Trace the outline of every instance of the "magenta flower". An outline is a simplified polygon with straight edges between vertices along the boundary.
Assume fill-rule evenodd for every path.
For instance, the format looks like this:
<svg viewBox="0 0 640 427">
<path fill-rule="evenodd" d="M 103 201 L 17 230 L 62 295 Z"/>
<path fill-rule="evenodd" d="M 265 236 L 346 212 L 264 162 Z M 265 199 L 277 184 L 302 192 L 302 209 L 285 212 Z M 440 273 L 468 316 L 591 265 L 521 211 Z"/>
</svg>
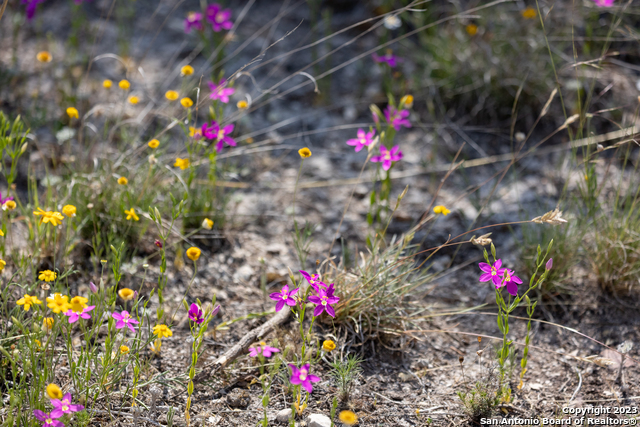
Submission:
<svg viewBox="0 0 640 427">
<path fill-rule="evenodd" d="M 609 7 L 613 6 L 614 0 L 593 0 L 598 7 Z"/>
<path fill-rule="evenodd" d="M 320 292 L 320 290 L 326 289 L 327 285 L 321 281 L 319 279 L 319 275 L 315 274 L 310 274 L 307 272 L 303 270 L 299 270 L 299 271 L 302 275 L 316 291 L 316 292 Z"/>
<path fill-rule="evenodd" d="M 189 309 L 188 314 L 189 319 L 194 322 L 198 324 L 201 324 L 204 320 L 204 314 L 202 310 L 196 303 L 192 303 Z"/>
<path fill-rule="evenodd" d="M 69 317 L 69 324 L 74 323 L 80 319 L 78 318 L 81 318 L 87 320 L 91 318 L 91 316 L 87 313 L 91 311 L 96 307 L 94 306 L 89 306 L 84 308 L 82 312 L 78 313 L 77 313 L 70 309 L 66 312 L 63 314 Z"/>
<path fill-rule="evenodd" d="M 495 286 L 497 288 L 501 287 L 502 276 L 506 270 L 505 268 L 501 268 L 502 263 L 501 259 L 497 259 L 493 265 L 485 263 L 479 263 L 479 267 L 484 273 L 479 278 L 479 282 L 486 282 L 491 280 Z"/>
<path fill-rule="evenodd" d="M 296 306 L 296 301 L 292 296 L 298 292 L 299 288 L 297 288 L 289 292 L 289 286 L 285 285 L 281 290 L 281 292 L 277 293 L 271 293 L 269 297 L 273 300 L 278 301 L 276 305 L 276 311 L 280 311 L 284 306 L 285 304 L 289 306 Z"/>
<path fill-rule="evenodd" d="M 372 144 L 374 135 L 375 135 L 375 130 L 371 130 L 370 132 L 366 132 L 362 129 L 358 129 L 357 134 L 357 138 L 347 140 L 346 145 L 355 146 L 355 152 L 359 152 L 364 146 L 368 146 Z"/>
<path fill-rule="evenodd" d="M 162 248 L 163 246 L 162 242 L 160 240 L 156 239 L 155 239 L 154 243 L 158 248 Z"/>
<path fill-rule="evenodd" d="M 129 328 L 133 332 L 135 333 L 135 328 L 131 325 L 140 323 L 135 319 L 126 311 L 122 311 L 121 313 L 115 313 L 117 312 L 112 313 L 112 317 L 117 320 L 116 329 L 121 329 L 125 327 Z"/>
<path fill-rule="evenodd" d="M 305 364 L 299 370 L 295 365 L 291 364 L 287 365 L 291 368 L 292 372 L 290 380 L 290 383 L 294 385 L 302 385 L 305 390 L 309 393 L 313 392 L 312 382 L 319 382 L 320 378 L 314 375 L 309 374 L 309 370 L 310 364 Z"/>
<path fill-rule="evenodd" d="M 26 8 L 25 12 L 26 14 L 27 20 L 32 20 L 35 15 L 37 5 L 44 2 L 44 0 L 22 0 L 22 4 L 26 4 Z"/>
<path fill-rule="evenodd" d="M 333 295 L 334 293 L 334 288 L 332 283 L 326 290 L 320 289 L 317 296 L 316 295 L 312 295 L 308 297 L 309 302 L 316 304 L 313 315 L 317 317 L 325 310 L 331 317 L 335 317 L 335 309 L 330 305 L 338 302 L 340 298 Z"/>
<path fill-rule="evenodd" d="M 404 126 L 411 129 L 411 123 L 407 118 L 410 114 L 408 110 L 402 110 L 398 111 L 394 106 L 388 105 L 384 111 L 385 118 L 388 123 L 393 126 L 396 131 L 400 130 L 400 126 Z"/>
<path fill-rule="evenodd" d="M 223 103 L 229 103 L 229 97 L 235 93 L 235 88 L 225 87 L 226 83 L 226 79 L 222 79 L 217 85 L 213 82 L 207 82 L 212 92 L 209 96 L 213 100 L 219 100 Z"/>
<path fill-rule="evenodd" d="M 273 353 L 281 352 L 280 351 L 280 350 L 276 348 L 266 345 L 266 343 L 262 342 L 258 345 L 254 347 L 249 348 L 250 351 L 249 356 L 252 357 L 256 357 L 260 354 L 261 354 L 266 358 L 267 358 L 271 357 Z"/>
<path fill-rule="evenodd" d="M 233 132 L 235 126 L 234 124 L 230 124 L 224 127 L 225 128 L 220 127 L 218 123 L 214 121 L 211 122 L 211 127 L 207 126 L 206 123 L 203 125 L 202 130 L 203 135 L 208 139 L 217 140 L 216 149 L 217 152 L 220 152 L 224 146 L 224 142 L 225 143 L 230 146 L 236 146 L 237 144 L 235 140 L 228 135 Z"/>
<path fill-rule="evenodd" d="M 523 282 L 517 275 L 516 277 L 513 271 L 506 269 L 503 277 L 504 281 L 501 287 L 506 285 L 508 293 L 513 296 L 517 295 L 518 288 L 517 284 L 522 284 Z"/>
<path fill-rule="evenodd" d="M 547 271 L 552 269 L 553 264 L 553 260 L 551 257 L 547 262 L 545 266 L 545 268 Z"/>
<path fill-rule="evenodd" d="M 71 393 L 66 393 L 61 400 L 56 399 L 52 399 L 51 402 L 55 409 L 51 412 L 51 416 L 55 418 L 59 418 L 66 414 L 80 411 L 84 409 L 84 406 L 80 405 L 75 405 L 71 404 L 72 398 Z"/>
<path fill-rule="evenodd" d="M 369 160 L 372 162 L 382 162 L 382 166 L 385 171 L 387 171 L 391 168 L 392 162 L 401 160 L 403 156 L 402 152 L 399 150 L 399 146 L 395 146 L 389 151 L 384 145 L 380 145 L 380 156 L 374 156 Z"/>
<path fill-rule="evenodd" d="M 230 9 L 223 10 L 219 4 L 212 4 L 207 7 L 206 12 L 207 18 L 212 25 L 213 32 L 219 32 L 223 29 L 228 30 L 232 28 L 233 24 L 230 19 L 232 13 Z"/>
<path fill-rule="evenodd" d="M 55 418 L 59 418 L 59 416 L 54 417 L 52 413 L 50 414 L 45 413 L 39 410 L 33 410 L 33 413 L 36 418 L 43 423 L 42 427 L 64 427 L 64 424 L 61 422 L 56 420 Z"/>
<path fill-rule="evenodd" d="M 185 33 L 190 33 L 192 28 L 194 28 L 199 31 L 203 31 L 202 19 L 203 17 L 201 13 L 195 12 L 190 12 L 187 16 L 184 21 Z"/>
<path fill-rule="evenodd" d="M 399 57 L 393 55 L 391 51 L 387 51 L 383 56 L 378 55 L 375 53 L 372 54 L 373 60 L 378 63 L 386 63 L 389 67 L 393 68 L 397 66 L 398 63 L 402 61 Z"/>
<path fill-rule="evenodd" d="M 12 200 L 14 200 L 14 198 L 12 197 L 2 198 L 2 194 L 0 192 L 0 205 L 4 205 L 5 202 Z"/>
</svg>

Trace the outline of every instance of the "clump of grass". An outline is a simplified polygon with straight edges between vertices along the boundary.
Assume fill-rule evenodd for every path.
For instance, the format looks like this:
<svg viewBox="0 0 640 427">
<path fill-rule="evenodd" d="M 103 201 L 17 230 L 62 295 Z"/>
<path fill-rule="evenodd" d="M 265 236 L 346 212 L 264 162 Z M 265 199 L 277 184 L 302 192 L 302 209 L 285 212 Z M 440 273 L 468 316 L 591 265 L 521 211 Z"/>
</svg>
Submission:
<svg viewBox="0 0 640 427">
<path fill-rule="evenodd" d="M 361 364 L 363 360 L 358 356 L 350 353 L 345 359 L 341 358 L 337 359 L 331 363 L 332 370 L 330 371 L 329 375 L 338 386 L 340 399 L 344 401 L 348 400 L 356 380 L 359 378 L 362 372 Z"/>
<path fill-rule="evenodd" d="M 464 407 L 465 413 L 471 422 L 478 424 L 482 418 L 488 418 L 492 416 L 495 408 L 500 402 L 500 394 L 501 389 L 498 384 L 498 379 L 490 372 L 487 377 L 476 383 L 470 391 L 462 392 L 457 393 Z"/>
</svg>

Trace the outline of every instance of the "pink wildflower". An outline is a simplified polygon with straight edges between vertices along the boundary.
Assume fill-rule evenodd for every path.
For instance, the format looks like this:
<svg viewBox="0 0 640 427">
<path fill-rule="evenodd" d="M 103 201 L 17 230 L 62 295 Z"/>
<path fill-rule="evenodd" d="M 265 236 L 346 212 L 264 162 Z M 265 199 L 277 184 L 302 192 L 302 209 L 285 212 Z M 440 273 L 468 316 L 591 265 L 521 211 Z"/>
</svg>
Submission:
<svg viewBox="0 0 640 427">
<path fill-rule="evenodd" d="M 595 4 L 599 7 L 609 7 L 613 6 L 614 0 L 593 0 Z"/>
<path fill-rule="evenodd" d="M 71 404 L 72 398 L 71 393 L 66 393 L 61 400 L 56 399 L 52 399 L 51 402 L 55 409 L 51 412 L 51 416 L 57 418 L 67 414 L 80 411 L 84 409 L 84 405 L 77 405 Z"/>
<path fill-rule="evenodd" d="M 398 111 L 394 106 L 388 105 L 384 111 L 385 119 L 397 132 L 402 125 L 408 128 L 411 128 L 411 124 L 407 117 L 410 115 L 409 110 L 402 110 Z"/>
<path fill-rule="evenodd" d="M 230 20 L 232 12 L 229 9 L 223 10 L 219 4 L 213 4 L 208 6 L 206 12 L 207 18 L 212 25 L 213 32 L 219 32 L 223 29 L 228 30 L 232 28 L 234 23 Z"/>
<path fill-rule="evenodd" d="M 479 263 L 479 267 L 484 273 L 479 278 L 479 282 L 486 282 L 491 280 L 496 287 L 497 288 L 501 286 L 502 276 L 506 270 L 505 268 L 501 268 L 502 263 L 501 259 L 497 259 L 493 265 L 485 263 Z"/>
<path fill-rule="evenodd" d="M 293 364 L 287 365 L 291 368 L 292 372 L 290 380 L 290 383 L 294 385 L 301 385 L 307 392 L 311 393 L 313 390 L 312 382 L 319 382 L 320 378 L 314 375 L 309 374 L 310 364 L 307 363 L 299 369 Z"/>
<path fill-rule="evenodd" d="M 332 283 L 326 290 L 322 289 L 318 290 L 318 295 L 312 295 L 308 297 L 309 302 L 316 304 L 313 315 L 317 317 L 325 310 L 331 317 L 335 317 L 335 309 L 330 305 L 337 303 L 341 298 L 334 296 L 334 288 Z"/>
<path fill-rule="evenodd" d="M 74 312 L 74 311 L 70 309 L 66 312 L 63 314 L 69 317 L 68 323 L 74 323 L 80 319 L 78 318 L 81 318 L 87 320 L 91 318 L 91 316 L 87 313 L 91 311 L 96 307 L 94 306 L 89 306 L 84 308 L 83 308 L 82 312 Z"/>
<path fill-rule="evenodd" d="M 517 296 L 518 284 L 522 284 L 524 282 L 517 276 L 515 276 L 514 271 L 506 269 L 503 277 L 504 281 L 501 287 L 506 285 L 508 293 L 513 296 Z"/>
<path fill-rule="evenodd" d="M 375 130 L 371 130 L 370 132 L 366 132 L 362 129 L 358 129 L 357 134 L 357 138 L 347 140 L 346 145 L 355 146 L 355 152 L 359 152 L 363 147 L 371 145 L 373 142 L 373 138 L 375 134 Z"/>
<path fill-rule="evenodd" d="M 212 92 L 209 96 L 213 100 L 219 100 L 223 103 L 229 103 L 229 97 L 235 93 L 235 88 L 226 87 L 226 79 L 222 79 L 217 85 L 213 82 L 207 82 Z"/>
<path fill-rule="evenodd" d="M 386 63 L 389 67 L 393 68 L 397 66 L 397 64 L 402 61 L 401 60 L 400 58 L 392 54 L 391 51 L 387 51 L 384 55 L 380 56 L 375 53 L 372 54 L 373 60 L 378 63 Z"/>
<path fill-rule="evenodd" d="M 129 328 L 133 332 L 135 333 L 135 329 L 132 324 L 138 324 L 139 322 L 135 319 L 126 311 L 122 311 L 121 313 L 115 313 L 117 312 L 112 313 L 112 317 L 117 320 L 116 329 L 121 329 L 125 327 Z"/>
<path fill-rule="evenodd" d="M 280 311 L 284 306 L 285 304 L 289 306 L 296 306 L 296 301 L 292 296 L 298 292 L 299 288 L 297 288 L 289 292 L 289 286 L 285 285 L 281 290 L 281 292 L 277 293 L 270 293 L 270 299 L 277 301 L 276 307 L 276 311 Z"/>
<path fill-rule="evenodd" d="M 192 28 L 194 28 L 199 31 L 201 31 L 204 29 L 202 23 L 202 14 L 197 12 L 190 12 L 184 22 L 185 28 L 185 33 L 190 33 Z"/>
<path fill-rule="evenodd" d="M 37 419 L 43 423 L 42 427 L 64 427 L 63 423 L 55 419 L 60 417 L 58 416 L 54 417 L 52 414 L 48 414 L 42 411 L 38 410 L 33 410 L 33 413 L 36 419 Z"/>
<path fill-rule="evenodd" d="M 267 358 L 271 357 L 273 353 L 276 353 L 281 351 L 277 348 L 271 347 L 267 345 L 264 343 L 259 343 L 262 345 L 258 345 L 254 347 L 249 348 L 250 351 L 249 356 L 252 357 L 256 357 L 260 354 L 261 354 L 266 358 Z"/>
<path fill-rule="evenodd" d="M 382 166 L 385 171 L 387 171 L 391 168 L 392 162 L 402 160 L 403 155 L 398 146 L 394 146 L 390 151 L 384 145 L 380 145 L 380 156 L 374 156 L 371 158 L 371 162 L 382 162 Z"/>
</svg>

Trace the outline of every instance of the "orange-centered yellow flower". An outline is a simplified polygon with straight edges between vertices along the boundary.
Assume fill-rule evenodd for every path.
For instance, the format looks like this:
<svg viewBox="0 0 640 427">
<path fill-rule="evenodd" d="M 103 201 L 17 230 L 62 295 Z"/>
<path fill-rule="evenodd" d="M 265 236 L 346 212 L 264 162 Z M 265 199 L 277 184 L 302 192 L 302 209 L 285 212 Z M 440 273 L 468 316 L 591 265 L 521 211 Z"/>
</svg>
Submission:
<svg viewBox="0 0 640 427">
<path fill-rule="evenodd" d="M 42 300 L 41 302 L 36 296 L 31 296 L 27 294 L 24 294 L 23 298 L 19 299 L 16 303 L 23 306 L 25 311 L 29 311 L 32 305 L 38 304 L 42 304 Z"/>
<path fill-rule="evenodd" d="M 135 105 L 139 102 L 139 97 L 137 96 L 131 95 L 133 96 L 129 96 L 128 101 L 130 104 Z"/>
<path fill-rule="evenodd" d="M 187 257 L 193 261 L 197 261 L 199 258 L 201 254 L 201 250 L 199 248 L 195 247 L 190 247 L 186 252 Z"/>
<path fill-rule="evenodd" d="M 75 206 L 73 205 L 67 204 L 69 205 L 65 205 L 62 209 L 62 213 L 68 217 L 75 217 L 76 215 L 77 210 Z"/>
<path fill-rule="evenodd" d="M 439 214 L 445 215 L 445 216 L 450 213 L 450 209 L 449 211 L 445 206 L 441 205 L 438 205 L 433 208 L 434 213 Z"/>
<path fill-rule="evenodd" d="M 178 167 L 182 170 L 183 170 L 187 169 L 190 165 L 190 162 L 188 158 L 184 159 L 180 158 L 176 158 L 176 160 L 174 164 L 174 167 Z"/>
<path fill-rule="evenodd" d="M 69 310 L 70 306 L 68 299 L 68 296 L 64 296 L 59 293 L 55 293 L 53 297 L 46 298 L 47 303 L 47 307 L 49 308 L 56 314 L 63 312 L 63 313 Z"/>
<path fill-rule="evenodd" d="M 400 103 L 403 107 L 410 108 L 413 106 L 414 99 L 412 95 L 406 95 L 401 98 Z"/>
<path fill-rule="evenodd" d="M 130 88 L 130 84 L 128 80 L 124 79 L 118 83 L 119 87 L 123 90 L 127 90 Z"/>
<path fill-rule="evenodd" d="M 340 412 L 339 417 L 340 421 L 344 424 L 349 425 L 353 425 L 357 423 L 358 419 L 357 415 L 353 412 L 349 410 L 345 410 Z"/>
<path fill-rule="evenodd" d="M 157 148 L 159 145 L 159 140 L 155 139 L 153 139 L 148 142 L 148 146 L 153 149 Z"/>
<path fill-rule="evenodd" d="M 102 84 L 104 88 L 108 89 L 112 87 L 113 82 L 111 80 L 107 79 L 105 79 Z"/>
<path fill-rule="evenodd" d="M 120 354 L 123 355 L 129 353 L 130 350 L 128 346 L 124 345 L 121 345 L 119 349 L 120 350 Z"/>
<path fill-rule="evenodd" d="M 8 200 L 2 205 L 2 209 L 5 210 L 12 210 L 16 208 L 17 207 L 16 202 L 12 200 Z"/>
<path fill-rule="evenodd" d="M 473 36 L 477 34 L 478 29 L 477 25 L 473 24 L 468 24 L 465 28 L 466 32 L 471 36 Z"/>
<path fill-rule="evenodd" d="M 78 313 L 82 313 L 83 311 L 87 306 L 88 299 L 80 296 L 76 296 L 71 299 L 69 305 L 70 303 L 70 308 L 73 312 Z"/>
<path fill-rule="evenodd" d="M 134 291 L 128 288 L 123 288 L 118 291 L 118 295 L 125 301 L 128 301 L 133 299 L 135 295 Z"/>
<path fill-rule="evenodd" d="M 66 111 L 67 115 L 71 118 L 79 118 L 79 114 L 77 109 L 73 107 L 70 107 L 66 109 Z"/>
<path fill-rule="evenodd" d="M 153 331 L 155 335 L 159 338 L 168 337 L 172 336 L 172 332 L 166 325 L 162 324 L 154 326 Z"/>
<path fill-rule="evenodd" d="M 194 72 L 194 68 L 190 65 L 186 65 L 181 68 L 181 75 L 185 76 L 192 75 Z"/>
<path fill-rule="evenodd" d="M 44 62 L 42 63 L 49 62 L 53 59 L 52 58 L 51 54 L 47 51 L 42 51 L 37 53 L 36 58 L 39 62 Z"/>
<path fill-rule="evenodd" d="M 536 18 L 537 14 L 536 10 L 532 7 L 528 7 L 522 11 L 522 16 L 526 19 L 532 19 Z"/>
<path fill-rule="evenodd" d="M 189 128 L 189 136 L 192 137 L 199 138 L 202 136 L 202 132 L 201 128 L 195 128 L 191 126 Z"/>
<path fill-rule="evenodd" d="M 128 183 L 128 179 L 125 177 L 120 177 L 119 179 L 118 177 L 117 183 L 121 185 L 127 185 Z"/>
<path fill-rule="evenodd" d="M 301 148 L 298 152 L 302 159 L 303 158 L 307 158 L 311 156 L 312 154 L 309 148 L 307 147 L 303 147 L 305 148 Z"/>
<path fill-rule="evenodd" d="M 51 223 L 54 227 L 60 224 L 64 218 L 60 212 L 50 211 L 45 211 L 40 208 L 32 213 L 36 216 L 41 216 L 40 224 L 45 223 Z"/>
<path fill-rule="evenodd" d="M 52 282 L 56 279 L 57 275 L 57 273 L 50 270 L 45 270 L 40 272 L 38 278 L 42 281 L 48 282 Z"/>
<path fill-rule="evenodd" d="M 126 210 L 123 212 L 127 215 L 125 219 L 130 220 L 139 221 L 139 217 L 136 214 L 134 208 L 129 209 L 131 210 Z"/>
<path fill-rule="evenodd" d="M 60 387 L 55 384 L 52 383 L 46 386 L 46 394 L 52 399 L 58 399 L 58 400 L 62 399 L 63 395 L 61 390 Z"/>
<path fill-rule="evenodd" d="M 171 90 L 170 90 L 165 93 L 165 97 L 170 101 L 174 101 L 178 99 L 179 95 L 177 91 Z"/>
<path fill-rule="evenodd" d="M 336 347 L 335 343 L 331 340 L 325 340 L 323 343 L 322 347 L 325 351 L 329 352 L 335 349 Z"/>
<path fill-rule="evenodd" d="M 185 97 L 180 100 L 181 105 L 185 108 L 189 108 L 193 106 L 193 102 L 190 98 L 186 97 Z"/>
<path fill-rule="evenodd" d="M 240 109 L 246 109 L 248 106 L 248 102 L 245 100 L 241 100 L 237 102 L 237 108 Z"/>
</svg>

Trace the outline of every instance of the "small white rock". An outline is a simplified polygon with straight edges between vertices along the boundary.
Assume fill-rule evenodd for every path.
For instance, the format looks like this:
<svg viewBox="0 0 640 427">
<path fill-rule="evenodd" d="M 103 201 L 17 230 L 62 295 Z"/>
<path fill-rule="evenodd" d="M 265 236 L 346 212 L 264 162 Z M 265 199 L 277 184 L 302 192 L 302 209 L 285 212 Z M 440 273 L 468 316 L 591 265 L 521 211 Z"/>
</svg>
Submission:
<svg viewBox="0 0 640 427">
<path fill-rule="evenodd" d="M 292 411 L 289 407 L 279 411 L 276 416 L 276 421 L 282 423 L 287 422 L 290 418 Z"/>
<path fill-rule="evenodd" d="M 321 414 L 311 414 L 307 419 L 307 427 L 331 427 L 331 422 L 330 418 L 325 415 Z"/>
</svg>

